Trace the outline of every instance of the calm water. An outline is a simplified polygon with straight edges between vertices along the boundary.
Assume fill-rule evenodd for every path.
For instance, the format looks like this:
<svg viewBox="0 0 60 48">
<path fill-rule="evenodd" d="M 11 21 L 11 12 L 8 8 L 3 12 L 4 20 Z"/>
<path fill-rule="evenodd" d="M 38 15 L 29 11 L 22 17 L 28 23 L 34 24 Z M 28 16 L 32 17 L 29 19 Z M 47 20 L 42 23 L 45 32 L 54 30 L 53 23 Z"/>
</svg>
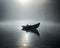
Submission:
<svg viewBox="0 0 60 48">
<path fill-rule="evenodd" d="M 46 21 L 48 22 L 44 21 L 38 21 L 34 20 L 36 21 L 23 20 L 21 21 L 11 21 L 1 22 L 0 25 L 0 35 L 1 41 L 0 39 L 1 47 L 2 48 L 59 48 L 60 46 L 59 47 L 60 37 L 60 24 L 59 23 L 51 22 Z M 23 28 L 20 26 L 30 24 L 32 25 L 37 23 L 40 22 L 41 23 L 38 29 L 37 29 L 39 32 L 40 36 L 39 36 L 34 33 L 28 32 L 28 33 L 25 31 L 20 30 Z"/>
</svg>

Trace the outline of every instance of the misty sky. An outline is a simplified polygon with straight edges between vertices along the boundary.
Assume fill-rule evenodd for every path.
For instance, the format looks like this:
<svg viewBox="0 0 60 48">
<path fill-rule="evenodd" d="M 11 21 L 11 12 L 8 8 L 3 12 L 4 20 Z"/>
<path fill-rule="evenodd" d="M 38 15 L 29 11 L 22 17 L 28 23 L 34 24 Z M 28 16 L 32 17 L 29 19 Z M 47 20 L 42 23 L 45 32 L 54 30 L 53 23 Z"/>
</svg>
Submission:
<svg viewBox="0 0 60 48">
<path fill-rule="evenodd" d="M 4 20 L 2 21 L 7 20 L 34 20 L 47 21 L 59 21 L 60 19 L 59 15 L 60 17 L 60 10 L 59 5 L 60 7 L 59 0 L 31 0 L 27 1 L 13 0 L 2 0 L 0 3 L 1 6 L 0 11 L 1 13 L 0 20 Z"/>
</svg>

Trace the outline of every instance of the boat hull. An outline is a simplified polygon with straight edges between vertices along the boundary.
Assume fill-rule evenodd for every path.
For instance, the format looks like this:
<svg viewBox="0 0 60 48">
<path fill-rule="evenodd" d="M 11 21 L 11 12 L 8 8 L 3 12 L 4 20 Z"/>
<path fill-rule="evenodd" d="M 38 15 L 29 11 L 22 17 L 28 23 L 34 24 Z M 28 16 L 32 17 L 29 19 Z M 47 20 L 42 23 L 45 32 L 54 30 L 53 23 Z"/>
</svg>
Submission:
<svg viewBox="0 0 60 48">
<path fill-rule="evenodd" d="M 40 23 L 37 24 L 28 26 L 23 26 L 22 25 L 23 29 L 29 29 L 27 30 L 31 29 L 35 29 L 39 27 Z"/>
</svg>

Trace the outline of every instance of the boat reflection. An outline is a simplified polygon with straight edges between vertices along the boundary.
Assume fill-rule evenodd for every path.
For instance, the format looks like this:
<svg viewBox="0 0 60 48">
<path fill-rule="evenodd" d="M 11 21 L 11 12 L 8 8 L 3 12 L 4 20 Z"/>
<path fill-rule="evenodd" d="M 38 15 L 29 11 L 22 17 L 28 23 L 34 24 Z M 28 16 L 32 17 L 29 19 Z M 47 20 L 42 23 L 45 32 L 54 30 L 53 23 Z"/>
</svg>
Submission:
<svg viewBox="0 0 60 48">
<path fill-rule="evenodd" d="M 30 30 L 26 29 L 22 29 L 22 30 L 27 32 L 28 34 L 28 32 L 36 34 L 38 36 L 40 36 L 40 34 L 38 30 L 36 29 L 28 29 Z"/>
</svg>

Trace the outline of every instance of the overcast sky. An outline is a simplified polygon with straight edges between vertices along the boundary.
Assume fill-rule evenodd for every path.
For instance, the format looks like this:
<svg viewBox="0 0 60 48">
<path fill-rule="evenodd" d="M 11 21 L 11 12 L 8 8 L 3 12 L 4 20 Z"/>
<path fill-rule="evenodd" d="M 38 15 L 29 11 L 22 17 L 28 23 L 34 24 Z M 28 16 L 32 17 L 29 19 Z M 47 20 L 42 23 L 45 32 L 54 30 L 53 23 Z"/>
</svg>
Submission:
<svg viewBox="0 0 60 48">
<path fill-rule="evenodd" d="M 60 6 L 59 2 L 60 4 L 59 0 L 27 0 L 29 1 L 25 0 L 27 1 L 22 0 L 24 1 L 18 0 L 2 0 L 0 3 L 1 8 L 0 9 L 1 17 L 0 15 L 0 20 L 4 21 L 5 20 L 34 20 L 47 21 L 59 21 L 60 19 L 60 9 L 59 6 Z"/>
</svg>

